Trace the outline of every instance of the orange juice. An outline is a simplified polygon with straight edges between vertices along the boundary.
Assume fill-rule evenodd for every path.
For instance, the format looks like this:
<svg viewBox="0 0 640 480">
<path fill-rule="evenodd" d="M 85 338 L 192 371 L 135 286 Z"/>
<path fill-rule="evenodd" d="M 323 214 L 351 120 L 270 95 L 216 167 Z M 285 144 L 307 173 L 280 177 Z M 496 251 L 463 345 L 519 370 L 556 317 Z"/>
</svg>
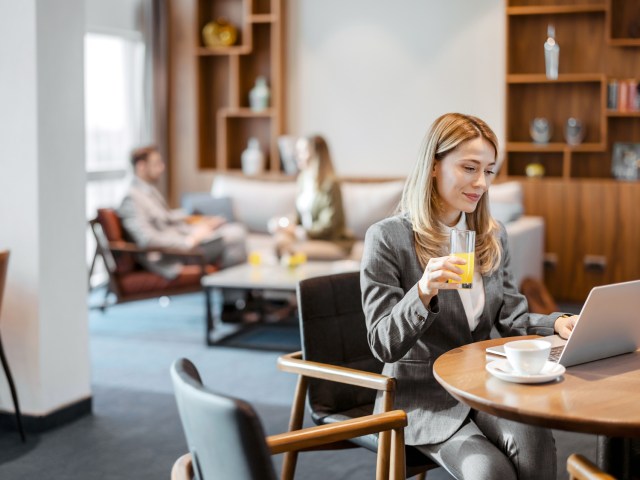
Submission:
<svg viewBox="0 0 640 480">
<path fill-rule="evenodd" d="M 475 256 L 474 252 L 469 253 L 465 252 L 464 253 L 460 252 L 461 253 L 452 253 L 452 255 L 463 259 L 468 262 L 464 265 L 456 265 L 464 271 L 461 275 L 461 282 L 454 281 L 450 281 L 450 283 L 461 283 L 461 288 L 472 288 L 474 270 Z"/>
</svg>

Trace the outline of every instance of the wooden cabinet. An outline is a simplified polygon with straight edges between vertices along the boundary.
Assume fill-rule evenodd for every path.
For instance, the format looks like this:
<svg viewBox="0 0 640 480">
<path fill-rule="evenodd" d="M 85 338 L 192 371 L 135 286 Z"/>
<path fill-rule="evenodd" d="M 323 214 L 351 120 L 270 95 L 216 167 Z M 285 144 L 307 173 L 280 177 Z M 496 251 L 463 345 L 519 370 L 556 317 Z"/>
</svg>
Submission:
<svg viewBox="0 0 640 480">
<path fill-rule="evenodd" d="M 172 0 L 171 5 L 172 42 L 170 46 L 173 84 L 171 89 L 176 120 L 172 131 L 174 144 L 187 144 L 180 138 L 184 133 L 176 122 L 191 113 L 193 104 L 197 112 L 196 129 L 197 169 L 221 171 L 241 169 L 241 153 L 247 146 L 249 138 L 256 137 L 266 158 L 266 171 L 281 171 L 276 139 L 282 134 L 284 122 L 283 87 L 283 0 Z M 223 19 L 237 29 L 237 40 L 232 45 L 211 47 L 205 45 L 202 32 L 206 24 Z M 249 93 L 260 76 L 264 77 L 270 90 L 270 101 L 267 109 L 255 111 L 250 108 Z M 184 55 L 193 55 L 195 62 L 185 62 Z M 183 88 L 193 88 L 195 98 L 191 97 Z"/>
<path fill-rule="evenodd" d="M 640 242 L 640 184 L 636 182 L 620 182 L 612 178 L 612 153 L 616 142 L 640 143 L 640 112 L 607 109 L 607 88 L 611 80 L 640 79 L 640 3 L 636 0 L 582 0 L 579 4 L 571 0 L 508 0 L 506 11 L 507 25 L 506 124 L 506 159 L 502 174 L 521 181 L 524 187 L 526 212 L 544 216 L 546 221 L 546 251 L 550 261 L 545 273 L 545 282 L 557 299 L 583 301 L 591 288 L 596 285 L 640 278 L 640 256 L 634 252 Z M 553 24 L 560 49 L 558 79 L 548 79 L 545 74 L 543 45 L 549 24 Z M 553 127 L 550 142 L 543 144 L 535 144 L 530 137 L 530 123 L 536 117 L 545 117 Z M 582 143 L 572 147 L 565 142 L 564 127 L 570 116 L 579 119 L 586 129 Z M 526 167 L 533 163 L 542 164 L 546 173 L 542 179 L 526 178 Z"/>
</svg>

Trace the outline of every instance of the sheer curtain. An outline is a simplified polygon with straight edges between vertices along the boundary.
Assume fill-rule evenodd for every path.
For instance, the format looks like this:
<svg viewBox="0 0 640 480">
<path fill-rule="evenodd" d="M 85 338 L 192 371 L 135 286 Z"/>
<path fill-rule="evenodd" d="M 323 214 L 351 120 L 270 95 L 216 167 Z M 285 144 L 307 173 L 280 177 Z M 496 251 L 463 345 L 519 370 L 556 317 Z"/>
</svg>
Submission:
<svg viewBox="0 0 640 480">
<path fill-rule="evenodd" d="M 141 36 L 120 34 L 88 32 L 85 36 L 85 152 L 87 176 L 86 195 L 86 211 L 87 219 L 95 216 L 98 207 L 118 207 L 127 186 L 128 158 L 130 150 L 142 142 L 143 122 L 143 65 L 145 47 Z M 87 258 L 89 262 L 94 262 L 95 243 L 92 233 L 87 231 Z M 104 278 L 104 270 L 99 266 L 94 279 L 99 284 Z"/>
</svg>

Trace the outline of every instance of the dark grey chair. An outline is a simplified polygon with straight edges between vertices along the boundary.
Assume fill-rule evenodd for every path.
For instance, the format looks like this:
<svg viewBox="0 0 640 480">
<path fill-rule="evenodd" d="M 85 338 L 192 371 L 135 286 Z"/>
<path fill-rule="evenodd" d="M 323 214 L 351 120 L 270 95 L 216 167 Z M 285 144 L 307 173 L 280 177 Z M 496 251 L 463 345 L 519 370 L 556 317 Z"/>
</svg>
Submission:
<svg viewBox="0 0 640 480">
<path fill-rule="evenodd" d="M 17 426 L 22 442 L 25 442 L 26 438 L 23 426 L 18 398 L 13 379 L 5 353 L 0 335 L 0 359 L 9 385 L 15 412 Z M 2 305 L 8 267 L 9 255 L 9 251 L 0 251 L 0 314 Z"/>
<path fill-rule="evenodd" d="M 188 359 L 178 359 L 170 368 L 178 408 L 190 453 L 182 456 L 175 462 L 172 472 L 172 480 L 189 480 L 194 477 L 200 480 L 276 480 L 276 475 L 270 455 L 303 449 L 312 449 L 324 444 L 384 431 L 391 431 L 391 450 L 390 454 L 392 469 L 390 478 L 396 480 L 405 479 L 404 438 L 404 428 L 406 424 L 406 413 L 399 410 L 355 420 L 301 430 L 296 432 L 265 437 L 260 420 L 250 404 L 240 400 L 215 393 L 204 387 L 197 369 Z"/>
<path fill-rule="evenodd" d="M 305 398 L 307 399 L 312 419 L 318 426 L 372 414 L 377 391 L 382 391 L 385 411 L 393 409 L 395 386 L 395 379 L 381 375 L 383 364 L 373 356 L 368 344 L 365 318 L 361 302 L 359 272 L 351 272 L 307 279 L 300 282 L 297 288 L 302 351 L 282 356 L 278 360 L 279 369 L 300 375 L 291 413 L 290 431 L 301 429 L 304 413 Z M 388 458 L 384 456 L 389 440 L 387 434 L 373 434 L 331 447 L 344 448 L 363 447 L 377 453 L 377 472 L 383 472 L 388 469 Z M 418 475 L 424 479 L 428 470 L 439 466 L 414 448 L 406 447 L 407 476 Z M 295 471 L 297 456 L 296 452 L 285 455 L 282 479 L 292 479 Z"/>
</svg>

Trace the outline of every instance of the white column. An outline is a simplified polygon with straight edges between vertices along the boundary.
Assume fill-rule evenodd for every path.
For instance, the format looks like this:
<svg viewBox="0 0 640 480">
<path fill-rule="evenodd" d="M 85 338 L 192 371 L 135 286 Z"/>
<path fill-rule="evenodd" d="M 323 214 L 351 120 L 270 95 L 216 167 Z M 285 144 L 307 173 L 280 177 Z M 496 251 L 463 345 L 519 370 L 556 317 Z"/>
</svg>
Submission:
<svg viewBox="0 0 640 480">
<path fill-rule="evenodd" d="M 11 253 L 4 304 L 0 313 L 0 328 L 24 415 L 42 416 L 91 397 L 86 297 L 87 277 L 84 249 L 86 224 L 84 211 L 85 195 L 83 69 L 84 0 L 0 0 L 0 249 L 9 248 Z M 12 405 L 5 379 L 0 377 L 0 409 L 12 411 Z"/>
</svg>

